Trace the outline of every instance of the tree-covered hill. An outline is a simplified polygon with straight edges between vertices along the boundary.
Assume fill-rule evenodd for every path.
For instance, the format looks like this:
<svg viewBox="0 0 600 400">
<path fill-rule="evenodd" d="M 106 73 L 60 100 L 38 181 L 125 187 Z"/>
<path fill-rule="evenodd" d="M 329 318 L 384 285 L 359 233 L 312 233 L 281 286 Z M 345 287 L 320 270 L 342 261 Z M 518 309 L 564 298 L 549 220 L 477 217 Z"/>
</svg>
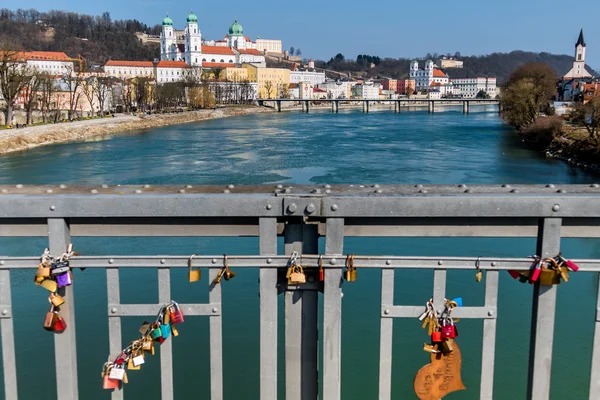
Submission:
<svg viewBox="0 0 600 400">
<path fill-rule="evenodd" d="M 446 69 L 445 72 L 452 78 L 462 78 L 482 76 L 498 77 L 499 82 L 504 82 L 511 72 L 522 65 L 533 62 L 542 62 L 551 66 L 558 76 L 564 76 L 573 66 L 573 56 L 565 55 L 556 55 L 544 52 L 539 53 L 520 51 L 516 50 L 509 53 L 496 53 L 480 56 L 462 56 L 457 59 L 464 61 L 464 69 Z M 350 72 L 354 76 L 362 76 L 372 78 L 382 78 L 386 77 L 399 79 L 407 78 L 411 59 L 395 59 L 361 55 L 355 60 L 346 60 L 342 54 L 338 54 L 327 61 L 316 61 L 316 67 L 326 68 L 341 72 Z M 439 57 L 429 55 L 419 60 L 421 68 L 426 60 L 431 57 L 436 63 Z M 589 72 L 596 76 L 600 75 L 590 67 L 587 66 Z M 377 65 L 371 68 L 371 62 Z"/>
<path fill-rule="evenodd" d="M 146 32 L 150 34 L 160 34 L 160 25 L 150 27 L 136 20 L 112 20 L 109 13 L 105 12 L 102 16 L 93 16 L 61 11 L 40 12 L 34 9 L 13 11 L 6 9 L 0 9 L 0 42 L 8 43 L 20 50 L 29 51 L 35 50 L 44 51 L 62 51 L 73 57 L 80 55 L 86 59 L 88 66 L 94 63 L 103 63 L 110 59 L 133 60 L 152 60 L 160 56 L 159 47 L 152 44 L 142 45 L 135 36 L 135 32 Z"/>
</svg>

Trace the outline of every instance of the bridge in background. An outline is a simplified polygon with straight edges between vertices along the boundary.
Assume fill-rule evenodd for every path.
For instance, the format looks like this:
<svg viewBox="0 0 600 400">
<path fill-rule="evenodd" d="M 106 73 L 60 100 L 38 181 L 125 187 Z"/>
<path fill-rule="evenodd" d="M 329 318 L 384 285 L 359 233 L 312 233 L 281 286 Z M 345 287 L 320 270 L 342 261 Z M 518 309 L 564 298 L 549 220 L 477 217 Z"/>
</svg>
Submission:
<svg viewBox="0 0 600 400">
<path fill-rule="evenodd" d="M 0 186 L 0 236 L 14 237 L 47 236 L 51 254 L 64 253 L 73 236 L 250 236 L 259 237 L 259 255 L 229 256 L 230 268 L 260 268 L 260 399 L 277 399 L 278 355 L 278 295 L 283 292 L 285 321 L 285 391 L 287 400 L 318 399 L 319 378 L 323 384 L 322 400 L 341 400 L 342 302 L 345 236 L 475 237 L 537 237 L 537 255 L 553 257 L 560 252 L 561 237 L 600 237 L 600 185 L 553 185 L 451 186 L 418 185 L 270 186 L 78 186 Z M 379 399 L 391 400 L 393 324 L 394 318 L 416 318 L 425 307 L 394 304 L 394 271 L 405 269 L 433 269 L 433 301 L 439 309 L 445 300 L 447 270 L 476 270 L 476 257 L 436 257 L 358 256 L 354 259 L 356 268 L 381 270 L 381 308 L 373 311 L 380 314 Z M 110 352 L 113 357 L 122 350 L 121 317 L 154 315 L 161 304 L 122 304 L 120 300 L 119 271 L 124 268 L 157 268 L 159 303 L 171 300 L 170 271 L 174 268 L 187 268 L 188 256 L 120 256 L 104 255 L 74 257 L 70 266 L 106 269 L 108 298 L 107 311 Z M 480 258 L 479 265 L 485 273 L 485 304 L 458 308 L 453 317 L 483 319 L 480 399 L 493 399 L 499 272 L 530 267 L 530 258 Z M 549 400 L 557 287 L 537 284 L 533 285 L 532 317 L 527 398 Z M 0 323 L 5 399 L 18 399 L 13 316 L 11 289 L 11 271 L 36 268 L 39 261 L 37 249 L 28 257 L 0 256 Z M 78 376 L 75 308 L 77 303 L 71 286 L 61 291 L 67 301 L 60 311 L 69 327 L 63 334 L 54 335 L 57 397 L 62 400 L 79 398 L 78 381 L 91 378 Z M 211 285 L 207 304 L 180 304 L 187 318 L 209 318 L 210 337 L 210 391 L 212 400 L 223 399 L 223 382 L 221 285 Z M 160 348 L 161 398 L 173 400 L 172 343 L 167 340 Z M 600 311 L 596 312 L 589 399 L 596 399 L 600 389 Z M 288 285 L 285 275 L 286 263 L 295 250 L 307 275 L 306 285 Z M 221 268 L 222 256 L 203 255 L 194 259 L 195 265 L 208 269 L 211 281 Z M 318 282 L 318 237 L 325 236 L 324 282 Z M 581 267 L 580 274 L 600 271 L 600 259 L 575 260 Z M 323 360 L 318 359 L 318 314 L 323 314 Z M 277 236 L 284 237 L 284 254 L 277 254 Z M 124 391 L 114 389 L 112 399 L 123 399 Z M 318 291 L 323 292 L 323 308 L 318 307 Z M 324 370 L 317 371 L 321 360 Z"/>
<path fill-rule="evenodd" d="M 278 112 L 282 112 L 282 103 L 289 102 L 302 104 L 302 111 L 308 113 L 312 104 L 331 103 L 331 111 L 338 114 L 340 103 L 356 104 L 362 103 L 363 112 L 369 113 L 371 104 L 394 104 L 394 109 L 395 113 L 400 113 L 402 106 L 422 106 L 427 105 L 430 113 L 435 112 L 436 106 L 451 105 L 463 105 L 463 113 L 469 113 L 471 106 L 494 105 L 498 105 L 498 111 L 501 111 L 500 101 L 496 99 L 439 99 L 435 100 L 427 99 L 400 99 L 396 100 L 392 99 L 379 100 L 369 99 L 320 99 L 316 100 L 312 99 L 258 99 L 258 105 L 263 106 L 269 104 L 273 104 L 273 106 Z"/>
</svg>

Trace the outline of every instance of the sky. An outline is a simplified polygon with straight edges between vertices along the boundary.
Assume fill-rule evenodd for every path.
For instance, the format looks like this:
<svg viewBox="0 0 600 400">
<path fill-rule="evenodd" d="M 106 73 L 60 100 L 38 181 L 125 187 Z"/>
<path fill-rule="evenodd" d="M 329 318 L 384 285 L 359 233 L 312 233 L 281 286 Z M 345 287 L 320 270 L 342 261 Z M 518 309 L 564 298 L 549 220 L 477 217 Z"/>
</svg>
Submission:
<svg viewBox="0 0 600 400">
<path fill-rule="evenodd" d="M 333 0 L 304 0 L 297 2 L 269 0 L 230 0 L 226 2 L 179 0 L 114 0 L 92 1 L 56 0 L 22 0 L 17 3 L 22 9 L 35 8 L 41 11 L 53 9 L 96 15 L 108 10 L 113 19 L 136 19 L 148 25 L 160 24 L 166 13 L 173 19 L 175 28 L 183 29 L 186 17 L 191 9 L 198 16 L 201 33 L 207 39 L 222 39 L 235 17 L 244 26 L 244 34 L 252 38 L 281 39 L 285 50 L 292 46 L 301 49 L 303 57 L 327 60 L 338 53 L 353 59 L 359 54 L 375 55 L 380 57 L 405 58 L 422 57 L 429 53 L 454 53 L 458 51 L 463 55 L 475 55 L 521 50 L 571 55 L 580 30 L 583 27 L 587 50 L 587 64 L 600 71 L 600 25 L 597 17 L 600 13 L 600 0 L 580 0 L 572 5 L 556 0 L 457 0 L 450 2 L 438 0 L 378 0 L 373 3 Z"/>
</svg>

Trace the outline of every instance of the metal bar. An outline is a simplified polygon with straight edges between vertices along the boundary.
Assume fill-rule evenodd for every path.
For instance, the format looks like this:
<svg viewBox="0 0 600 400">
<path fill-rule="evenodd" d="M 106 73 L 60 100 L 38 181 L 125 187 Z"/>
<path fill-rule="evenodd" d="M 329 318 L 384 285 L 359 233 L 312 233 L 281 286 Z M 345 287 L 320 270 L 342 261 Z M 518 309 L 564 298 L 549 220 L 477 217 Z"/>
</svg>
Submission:
<svg viewBox="0 0 600 400">
<path fill-rule="evenodd" d="M 393 318 L 381 318 L 380 323 L 380 355 L 379 378 L 379 400 L 391 400 L 392 370 L 393 328 Z M 387 307 L 392 307 L 394 300 L 394 270 L 386 268 L 382 270 L 382 278 L 381 301 L 382 308 Z"/>
<path fill-rule="evenodd" d="M 74 294 L 72 285 L 58 290 L 58 294 L 64 297 L 65 302 L 60 308 L 59 314 L 66 322 L 67 328 L 63 333 L 54 335 L 57 390 L 57 397 L 62 400 L 74 400 L 78 399 L 78 381 L 76 347 L 76 332 Z M 60 255 L 66 251 L 67 247 L 70 243 L 70 234 L 69 227 L 66 220 L 61 218 L 48 218 L 49 246 L 51 254 Z"/>
<path fill-rule="evenodd" d="M 277 299 L 278 291 L 278 269 L 261 269 L 260 270 L 260 374 L 260 400 L 267 400 L 277 399 L 278 355 L 278 303 Z M 272 256 L 277 255 L 277 222 L 275 218 L 259 218 L 259 246 L 261 255 Z"/>
<path fill-rule="evenodd" d="M 594 336 L 592 350 L 592 352 L 590 382 L 589 397 L 590 400 L 596 400 L 600 391 L 600 273 L 597 277 L 597 300 L 594 330 Z"/>
<path fill-rule="evenodd" d="M 446 281 L 446 270 L 435 269 L 434 273 L 433 294 L 433 301 L 435 309 L 440 313 L 444 308 L 445 301 Z"/>
<path fill-rule="evenodd" d="M 382 305 L 381 312 L 381 318 L 418 318 L 425 310 L 425 306 L 396 306 Z M 461 307 L 452 311 L 452 316 L 457 318 L 474 319 L 495 319 L 496 310 L 496 306 L 484 306 L 482 307 Z M 498 272 L 492 271 L 491 273 L 496 273 Z"/>
<path fill-rule="evenodd" d="M 532 325 L 530 337 L 530 354 L 529 359 L 528 394 L 527 398 L 542 399 L 550 399 L 550 386 L 554 328 L 557 289 L 556 285 L 540 285 L 538 281 L 534 286 L 532 317 Z M 537 254 L 542 257 L 552 257 L 558 254 L 560 250 L 560 240 L 561 218 L 545 218 L 540 221 L 537 248 Z"/>
<path fill-rule="evenodd" d="M 354 265 L 358 268 L 365 268 L 432 269 L 439 269 L 441 264 L 447 270 L 475 270 L 476 257 L 453 257 L 383 256 L 364 256 L 356 255 Z M 122 268 L 187 268 L 188 256 L 82 256 L 71 259 L 71 267 L 76 268 L 105 268 L 118 266 Z M 228 256 L 229 266 L 233 268 L 284 268 L 287 264 L 290 256 L 261 256 L 245 255 L 235 256 Z M 532 258 L 481 258 L 481 270 L 499 270 L 530 269 Z M 0 261 L 3 268 L 14 269 L 31 269 L 36 267 L 39 262 L 39 256 L 31 257 L 0 257 Z M 580 272 L 600 272 L 600 259 L 573 259 L 580 267 Z M 200 267 L 213 267 L 222 263 L 223 255 L 216 256 L 199 256 L 194 258 L 194 265 Z M 312 268 L 318 268 L 319 255 L 306 255 L 299 255 L 298 259 L 303 267 Z M 343 256 L 324 254 L 323 259 L 323 265 L 325 269 L 336 268 L 330 261 L 343 262 Z"/>
<path fill-rule="evenodd" d="M 7 269 L 0 269 L 0 314 L 2 314 L 0 321 L 0 328 L 2 348 L 2 354 L 4 381 L 4 391 L 6 399 L 18 399 L 16 365 L 14 339 L 14 329 L 12 317 L 12 303 L 11 294 L 10 271 Z"/>
<path fill-rule="evenodd" d="M 493 400 L 494 370 L 495 350 L 497 305 L 498 297 L 498 285 L 499 273 L 496 271 L 488 271 L 486 274 L 485 299 L 484 308 L 487 309 L 487 318 L 484 317 L 483 326 L 482 361 L 482 369 L 480 381 L 480 400 Z M 456 316 L 459 316 L 459 309 L 455 309 Z"/>
<path fill-rule="evenodd" d="M 123 350 L 122 342 L 121 317 L 109 307 L 108 317 L 109 331 L 109 349 L 110 357 L 116 357 Z M 108 303 L 114 305 L 120 305 L 120 293 L 119 268 L 107 268 L 106 272 L 107 282 L 107 295 Z M 111 396 L 111 400 L 119 400 L 123 399 L 123 385 L 120 385 L 120 387 L 112 391 Z"/>
<path fill-rule="evenodd" d="M 302 382 L 302 400 L 313 400 L 318 398 L 318 368 L 319 364 L 318 355 L 318 291 L 309 289 L 305 286 L 300 288 L 302 299 L 302 316 L 301 320 L 302 328 L 301 356 Z M 302 253 L 318 253 L 318 229 L 317 225 L 311 224 L 302 224 L 303 237 L 302 238 Z M 314 274 L 307 274 L 307 283 L 316 278 Z"/>
<path fill-rule="evenodd" d="M 160 354 L 161 376 L 161 400 L 171 400 L 174 398 L 173 391 L 173 378 L 172 345 L 172 340 L 167 340 L 161 344 Z M 165 304 L 171 302 L 170 277 L 170 268 L 158 268 L 158 299 L 160 303 Z"/>
<path fill-rule="evenodd" d="M 214 312 L 209 318 L 210 346 L 210 376 L 211 400 L 222 400 L 223 396 L 223 374 L 222 351 L 222 318 L 221 283 L 217 284 L 213 283 L 221 267 L 213 267 L 209 271 L 210 286 L 209 287 L 209 302 L 213 307 Z"/>
<path fill-rule="evenodd" d="M 341 321 L 342 299 L 342 270 L 338 268 L 324 270 L 323 323 L 323 399 L 332 400 L 341 400 Z M 344 218 L 328 218 L 326 228 L 325 253 L 335 255 L 341 258 L 343 251 L 344 227 Z"/>
<path fill-rule="evenodd" d="M 286 400 L 303 400 L 302 353 L 302 290 L 292 291 L 286 290 L 284 294 L 285 328 L 285 352 Z M 302 224 L 286 224 L 284 235 L 284 249 L 286 256 L 295 251 L 302 254 Z"/>
<path fill-rule="evenodd" d="M 157 304 L 115 304 L 109 302 L 108 309 L 111 316 L 141 316 L 156 315 L 157 312 L 167 301 L 163 303 Z M 208 316 L 218 314 L 221 312 L 214 312 L 211 304 L 178 304 L 185 316 Z M 161 344 L 161 348 L 165 347 Z"/>
</svg>

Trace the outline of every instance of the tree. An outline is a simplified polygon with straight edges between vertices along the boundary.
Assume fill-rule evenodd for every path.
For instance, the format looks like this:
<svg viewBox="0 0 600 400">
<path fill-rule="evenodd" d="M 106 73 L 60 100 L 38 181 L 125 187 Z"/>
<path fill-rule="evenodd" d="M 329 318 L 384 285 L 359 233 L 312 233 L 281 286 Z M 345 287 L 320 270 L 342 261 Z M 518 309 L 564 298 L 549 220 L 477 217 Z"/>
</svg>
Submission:
<svg viewBox="0 0 600 400">
<path fill-rule="evenodd" d="M 476 98 L 481 99 L 489 99 L 491 98 L 489 94 L 485 91 L 483 90 L 481 90 L 477 93 Z"/>
<path fill-rule="evenodd" d="M 151 85 L 153 78 L 145 77 L 136 77 L 134 84 L 134 96 L 138 111 L 144 112 L 146 110 L 146 106 L 150 99 L 152 90 Z"/>
<path fill-rule="evenodd" d="M 595 97 L 586 104 L 577 104 L 569 115 L 569 119 L 571 122 L 585 127 L 590 139 L 596 146 L 600 146 L 600 97 Z"/>
<path fill-rule="evenodd" d="M 40 81 L 40 106 L 42 113 L 43 122 L 47 122 L 47 117 L 49 112 L 56 109 L 55 104 L 52 100 L 55 100 L 56 86 L 56 82 L 55 78 L 47 74 L 42 74 L 39 79 Z M 54 121 L 58 120 L 58 112 L 55 116 Z"/>
<path fill-rule="evenodd" d="M 268 99 L 272 98 L 272 94 L 274 87 L 272 81 L 269 80 L 265 82 L 264 87 Z"/>
<path fill-rule="evenodd" d="M 290 95 L 289 90 L 289 85 L 287 84 L 283 84 L 281 88 L 280 95 L 281 98 L 289 98 Z"/>
<path fill-rule="evenodd" d="M 296 49 L 296 56 L 302 56 L 302 52 L 300 48 Z"/>
<path fill-rule="evenodd" d="M 25 63 L 18 61 L 18 54 L 11 45 L 5 44 L 0 44 L 0 92 L 6 104 L 5 115 L 5 124 L 10 126 L 13 116 L 13 111 L 16 100 L 28 83 L 30 74 Z"/>
<path fill-rule="evenodd" d="M 289 50 L 289 55 L 292 56 L 295 54 L 295 49 L 292 45 Z"/>
<path fill-rule="evenodd" d="M 98 101 L 98 106 L 100 114 L 104 114 L 106 100 L 110 91 L 110 87 L 115 78 L 96 76 L 91 81 L 92 89 L 95 97 Z"/>
<path fill-rule="evenodd" d="M 520 131 L 534 123 L 537 118 L 543 113 L 550 114 L 551 110 L 550 103 L 556 92 L 556 77 L 552 68 L 545 64 L 541 63 L 530 63 L 522 66 L 513 71 L 503 89 L 501 101 L 503 119 Z"/>
<path fill-rule="evenodd" d="M 40 78 L 44 75 L 35 69 L 35 68 L 30 70 L 27 83 L 23 89 L 22 93 L 23 105 L 26 112 L 26 124 L 32 124 L 32 113 L 34 108 L 39 102 L 40 91 L 42 82 Z"/>
<path fill-rule="evenodd" d="M 461 57 L 461 53 L 458 51 L 456 52 L 455 52 L 454 56 L 455 58 L 459 58 Z"/>
<path fill-rule="evenodd" d="M 78 107 L 82 89 L 83 81 L 83 72 L 79 70 L 76 71 L 74 66 L 75 65 L 71 64 L 66 68 L 66 72 L 63 76 L 62 80 L 66 84 L 66 88 L 68 93 L 68 107 L 69 105 L 68 116 L 69 120 L 73 119 L 73 116 Z"/>
<path fill-rule="evenodd" d="M 88 101 L 90 108 L 91 115 L 95 115 L 95 101 L 96 99 L 93 81 L 97 78 L 94 77 L 90 77 L 83 82 L 82 86 L 82 90 Z"/>
</svg>

